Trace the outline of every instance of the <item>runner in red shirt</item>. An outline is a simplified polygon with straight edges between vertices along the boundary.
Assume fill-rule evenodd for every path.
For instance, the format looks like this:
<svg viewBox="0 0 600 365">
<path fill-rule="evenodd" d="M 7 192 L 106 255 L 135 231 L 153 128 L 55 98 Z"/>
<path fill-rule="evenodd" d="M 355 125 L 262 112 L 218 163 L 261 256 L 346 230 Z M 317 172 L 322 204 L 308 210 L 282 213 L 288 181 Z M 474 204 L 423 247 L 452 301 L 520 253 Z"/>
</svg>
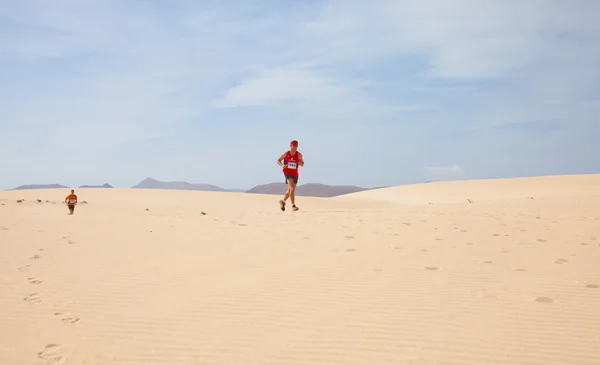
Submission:
<svg viewBox="0 0 600 365">
<path fill-rule="evenodd" d="M 298 142 L 294 140 L 290 144 L 290 150 L 282 154 L 276 162 L 283 168 L 283 173 L 285 177 L 286 184 L 288 184 L 288 190 L 284 196 L 283 200 L 280 200 L 280 207 L 282 211 L 285 211 L 285 205 L 288 198 L 290 198 L 292 203 L 292 208 L 295 212 L 299 209 L 295 204 L 295 190 L 298 180 L 299 175 L 298 170 L 300 166 L 304 166 L 304 162 L 302 154 L 297 151 L 298 146 Z"/>
</svg>

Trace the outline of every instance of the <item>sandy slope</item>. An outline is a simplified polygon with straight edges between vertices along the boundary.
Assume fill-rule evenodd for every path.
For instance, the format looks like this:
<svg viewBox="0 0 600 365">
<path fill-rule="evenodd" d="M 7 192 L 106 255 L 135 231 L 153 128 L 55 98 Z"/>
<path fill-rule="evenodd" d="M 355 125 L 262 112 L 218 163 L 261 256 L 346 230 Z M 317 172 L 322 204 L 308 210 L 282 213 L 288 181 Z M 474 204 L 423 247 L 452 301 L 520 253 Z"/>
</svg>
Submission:
<svg viewBox="0 0 600 365">
<path fill-rule="evenodd" d="M 600 186 L 597 175 L 573 177 L 451 183 L 442 195 L 434 184 L 409 187 L 422 193 L 420 205 L 389 204 L 371 191 L 344 198 L 300 198 L 301 212 L 280 212 L 274 196 L 227 193 L 116 189 L 76 189 L 79 197 L 89 203 L 80 205 L 72 217 L 61 203 L 69 190 L 0 192 L 0 251 L 0 365 L 69 364 L 414 364 L 600 364 L 600 208 Z M 402 187 L 388 189 L 387 200 L 403 201 Z M 458 202 L 442 204 L 444 195 Z M 467 194 L 474 203 L 463 200 Z"/>
<path fill-rule="evenodd" d="M 440 182 L 399 186 L 389 188 L 377 189 L 344 195 L 336 198 L 351 199 L 372 200 L 399 203 L 406 205 L 412 204 L 447 203 L 461 203 L 470 200 L 474 202 L 529 198 L 534 197 L 538 198 L 547 197 L 557 198 L 562 197 L 582 197 L 598 195 L 600 191 L 600 174 L 593 175 L 574 175 L 548 176 L 508 179 L 496 179 Z"/>
</svg>

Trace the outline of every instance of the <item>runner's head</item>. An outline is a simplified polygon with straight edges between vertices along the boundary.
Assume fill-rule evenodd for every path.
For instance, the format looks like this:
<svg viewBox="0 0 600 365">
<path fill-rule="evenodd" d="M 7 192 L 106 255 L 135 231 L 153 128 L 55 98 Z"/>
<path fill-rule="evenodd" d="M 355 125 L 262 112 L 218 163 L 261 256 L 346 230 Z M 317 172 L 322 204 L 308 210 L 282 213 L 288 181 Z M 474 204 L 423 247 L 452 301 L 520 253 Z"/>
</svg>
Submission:
<svg viewBox="0 0 600 365">
<path fill-rule="evenodd" d="M 72 195 L 74 192 L 74 190 L 71 190 Z"/>
<path fill-rule="evenodd" d="M 295 140 L 294 140 L 290 142 L 290 150 L 292 151 L 296 151 L 298 147 L 298 142 Z"/>
</svg>

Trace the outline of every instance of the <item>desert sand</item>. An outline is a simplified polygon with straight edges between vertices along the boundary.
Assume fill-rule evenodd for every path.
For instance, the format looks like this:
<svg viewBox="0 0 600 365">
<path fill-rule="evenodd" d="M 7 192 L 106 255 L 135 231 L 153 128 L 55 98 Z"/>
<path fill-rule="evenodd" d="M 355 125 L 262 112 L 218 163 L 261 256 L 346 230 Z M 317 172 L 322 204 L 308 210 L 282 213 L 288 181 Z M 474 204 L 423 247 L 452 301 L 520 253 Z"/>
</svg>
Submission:
<svg viewBox="0 0 600 365">
<path fill-rule="evenodd" d="M 213 192 L 122 189 L 75 189 L 81 203 L 72 217 L 62 202 L 69 191 L 58 189 L 0 192 L 0 365 L 71 364 L 228 364 L 460 365 L 481 364 L 600 365 L 600 175 L 565 176 L 420 184 L 368 191 L 332 198 L 298 198 L 299 211 L 279 211 L 278 196 Z"/>
</svg>

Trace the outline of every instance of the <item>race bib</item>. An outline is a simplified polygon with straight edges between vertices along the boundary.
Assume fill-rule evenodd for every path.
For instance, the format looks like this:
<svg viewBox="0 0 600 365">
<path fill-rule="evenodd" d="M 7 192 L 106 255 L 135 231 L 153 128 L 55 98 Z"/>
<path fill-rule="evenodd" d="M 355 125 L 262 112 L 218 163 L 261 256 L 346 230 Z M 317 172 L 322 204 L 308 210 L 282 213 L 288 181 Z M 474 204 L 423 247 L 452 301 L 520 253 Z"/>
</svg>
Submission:
<svg viewBox="0 0 600 365">
<path fill-rule="evenodd" d="M 72 204 L 76 203 L 75 202 L 75 199 L 71 199 L 68 201 Z"/>
<path fill-rule="evenodd" d="M 287 167 L 290 169 L 296 169 L 297 167 L 297 163 L 295 162 L 288 162 Z"/>
</svg>

